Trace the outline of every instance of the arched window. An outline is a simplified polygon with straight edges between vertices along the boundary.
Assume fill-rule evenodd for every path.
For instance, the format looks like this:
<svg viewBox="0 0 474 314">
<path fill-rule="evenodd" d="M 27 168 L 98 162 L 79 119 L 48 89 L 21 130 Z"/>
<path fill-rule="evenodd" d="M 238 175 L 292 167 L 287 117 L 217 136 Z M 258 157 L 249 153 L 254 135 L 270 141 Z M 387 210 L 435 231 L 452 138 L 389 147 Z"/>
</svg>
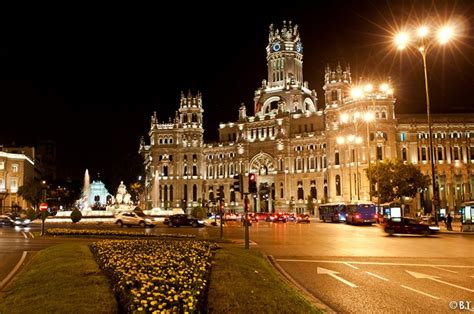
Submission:
<svg viewBox="0 0 474 314">
<path fill-rule="evenodd" d="M 183 198 L 187 203 L 188 195 L 187 186 L 185 183 L 183 189 Z"/>
<path fill-rule="evenodd" d="M 299 185 L 298 188 L 297 197 L 298 195 L 298 200 L 303 200 L 304 198 L 304 191 L 302 185 Z"/>
<path fill-rule="evenodd" d="M 197 117 L 196 113 L 193 113 L 192 116 L 192 122 L 197 122 Z"/>
<path fill-rule="evenodd" d="M 339 152 L 336 152 L 335 155 L 335 165 L 339 165 L 340 163 L 339 156 Z"/>
<path fill-rule="evenodd" d="M 341 183 L 340 176 L 338 175 L 336 175 L 335 180 L 336 195 L 339 196 L 341 195 Z"/>
<path fill-rule="evenodd" d="M 403 161 L 407 161 L 407 151 L 406 147 L 403 147 L 402 150 L 402 159 Z"/>
<path fill-rule="evenodd" d="M 168 200 L 168 187 L 166 184 L 164 187 L 164 201 L 167 202 Z"/>
<path fill-rule="evenodd" d="M 168 166 L 164 165 L 166 166 L 163 166 L 163 176 L 166 176 L 164 177 L 168 176 Z"/>
<path fill-rule="evenodd" d="M 192 171 L 193 175 L 192 173 L 193 176 L 197 176 L 197 166 L 195 165 L 193 165 L 193 173 Z"/>
<path fill-rule="evenodd" d="M 173 187 L 174 186 L 170 185 L 169 192 L 169 200 L 172 201 L 173 201 Z"/>
<path fill-rule="evenodd" d="M 231 190 L 230 195 L 230 201 L 232 202 L 236 202 L 236 198 L 235 194 L 236 194 L 234 190 Z"/>
<path fill-rule="evenodd" d="M 193 201 L 197 201 L 197 185 L 194 184 L 193 186 L 192 199 Z"/>
<path fill-rule="evenodd" d="M 183 175 L 186 176 L 187 174 L 187 167 L 185 164 L 183 171 Z"/>
</svg>

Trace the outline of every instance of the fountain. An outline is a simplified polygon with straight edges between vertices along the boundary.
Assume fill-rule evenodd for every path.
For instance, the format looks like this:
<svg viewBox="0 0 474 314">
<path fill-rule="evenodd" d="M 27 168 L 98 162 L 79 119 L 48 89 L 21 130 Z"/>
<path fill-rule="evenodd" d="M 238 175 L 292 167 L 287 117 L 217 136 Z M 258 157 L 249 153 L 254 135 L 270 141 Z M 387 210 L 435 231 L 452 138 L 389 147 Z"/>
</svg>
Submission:
<svg viewBox="0 0 474 314">
<path fill-rule="evenodd" d="M 114 202 L 106 207 L 106 210 L 111 212 L 115 214 L 122 211 L 132 210 L 136 207 L 131 199 L 131 195 L 127 192 L 127 190 L 125 185 L 122 180 L 117 190 L 117 193 Z"/>
<path fill-rule="evenodd" d="M 89 199 L 90 193 L 90 178 L 89 173 L 87 168 L 85 171 L 84 180 L 81 198 L 80 203 L 80 210 L 86 210 L 90 209 Z"/>
</svg>

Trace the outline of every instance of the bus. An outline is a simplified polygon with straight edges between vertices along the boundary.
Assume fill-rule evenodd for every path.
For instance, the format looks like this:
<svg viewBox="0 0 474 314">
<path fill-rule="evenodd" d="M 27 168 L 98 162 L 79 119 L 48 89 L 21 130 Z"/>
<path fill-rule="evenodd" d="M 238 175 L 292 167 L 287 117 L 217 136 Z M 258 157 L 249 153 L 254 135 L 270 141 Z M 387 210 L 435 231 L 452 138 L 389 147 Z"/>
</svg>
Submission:
<svg viewBox="0 0 474 314">
<path fill-rule="evenodd" d="M 329 221 L 332 222 L 336 222 L 345 221 L 346 219 L 346 213 L 345 206 L 347 206 L 343 203 L 326 203 L 328 204 L 323 204 L 319 206 L 319 214 L 320 220 L 324 221 L 325 222 Z"/>
<path fill-rule="evenodd" d="M 346 208 L 346 223 L 355 224 L 370 224 L 375 223 L 377 216 L 376 205 L 370 202 L 357 202 L 355 203 L 347 204 L 345 210 Z"/>
</svg>

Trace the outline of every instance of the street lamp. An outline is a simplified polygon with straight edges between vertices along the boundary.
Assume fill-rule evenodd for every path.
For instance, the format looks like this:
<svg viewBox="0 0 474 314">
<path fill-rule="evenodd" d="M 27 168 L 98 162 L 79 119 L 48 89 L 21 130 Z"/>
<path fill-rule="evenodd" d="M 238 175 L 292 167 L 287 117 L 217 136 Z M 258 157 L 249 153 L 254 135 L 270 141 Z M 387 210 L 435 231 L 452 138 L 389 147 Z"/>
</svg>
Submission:
<svg viewBox="0 0 474 314">
<path fill-rule="evenodd" d="M 422 56 L 422 58 L 424 73 L 425 91 L 427 114 L 429 137 L 430 163 L 431 167 L 431 173 L 433 190 L 432 203 L 432 214 L 434 214 L 436 224 L 438 224 L 438 217 L 436 207 L 439 201 L 439 196 L 436 181 L 436 177 L 434 159 L 432 128 L 432 124 L 430 112 L 430 104 L 428 83 L 427 66 L 426 60 L 428 51 L 435 43 L 436 39 L 442 45 L 447 43 L 454 35 L 454 28 L 448 25 L 438 29 L 436 37 L 429 35 L 431 34 L 430 29 L 425 25 L 421 25 L 416 31 L 415 41 L 414 42 L 408 32 L 399 33 L 395 37 L 395 41 L 400 51 L 410 45 L 415 46 Z"/>
</svg>

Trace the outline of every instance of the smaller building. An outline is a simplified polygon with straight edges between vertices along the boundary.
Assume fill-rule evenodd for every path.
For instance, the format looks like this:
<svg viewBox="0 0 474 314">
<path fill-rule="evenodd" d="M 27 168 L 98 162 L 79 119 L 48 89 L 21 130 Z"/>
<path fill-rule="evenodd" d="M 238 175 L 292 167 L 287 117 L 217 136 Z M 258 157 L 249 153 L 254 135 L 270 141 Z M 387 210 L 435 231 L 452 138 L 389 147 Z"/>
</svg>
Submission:
<svg viewBox="0 0 474 314">
<path fill-rule="evenodd" d="M 35 170 L 35 151 L 34 147 L 0 147 L 0 210 L 2 213 L 12 211 L 12 209 L 16 207 L 27 208 L 28 204 L 23 198 L 18 195 L 18 189 L 26 182 L 36 179 Z"/>
</svg>

